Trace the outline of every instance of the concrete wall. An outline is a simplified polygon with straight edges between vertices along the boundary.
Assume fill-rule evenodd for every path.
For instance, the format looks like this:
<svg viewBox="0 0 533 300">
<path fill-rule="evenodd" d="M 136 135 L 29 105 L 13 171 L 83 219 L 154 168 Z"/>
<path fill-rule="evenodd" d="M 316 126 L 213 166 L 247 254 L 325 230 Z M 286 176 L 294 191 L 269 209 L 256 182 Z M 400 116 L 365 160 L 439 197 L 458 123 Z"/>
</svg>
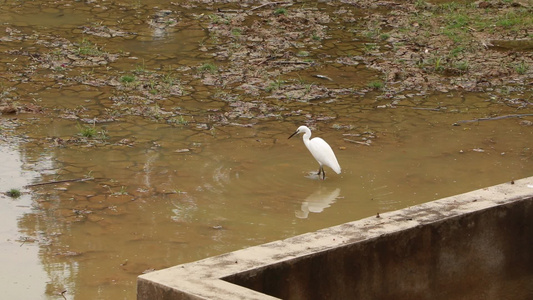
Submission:
<svg viewBox="0 0 533 300">
<path fill-rule="evenodd" d="M 533 299 L 533 176 L 525 179 L 439 200 L 361 220 L 274 242 L 143 275 L 138 278 L 138 299 L 391 299 Z"/>
</svg>

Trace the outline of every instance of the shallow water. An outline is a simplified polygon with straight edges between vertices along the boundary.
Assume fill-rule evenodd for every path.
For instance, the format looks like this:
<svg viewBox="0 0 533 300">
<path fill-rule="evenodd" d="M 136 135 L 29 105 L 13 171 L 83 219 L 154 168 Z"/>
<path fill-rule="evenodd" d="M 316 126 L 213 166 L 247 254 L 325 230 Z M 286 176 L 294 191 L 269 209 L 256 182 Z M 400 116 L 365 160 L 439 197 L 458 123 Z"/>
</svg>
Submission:
<svg viewBox="0 0 533 300">
<path fill-rule="evenodd" d="M 336 152 L 344 173 L 337 175 L 328 168 L 326 181 L 318 180 L 315 174 L 317 166 L 301 141 L 287 138 L 298 123 L 294 121 L 281 122 L 277 121 L 263 122 L 251 128 L 225 127 L 212 131 L 173 127 L 137 119 L 106 125 L 109 135 L 135 137 L 135 145 L 72 149 L 68 147 L 43 150 L 32 144 L 22 144 L 20 152 L 11 149 L 11 155 L 22 153 L 22 167 L 4 169 L 2 174 L 21 179 L 17 182 L 2 182 L 2 190 L 23 185 L 25 177 L 37 182 L 93 177 L 91 181 L 52 184 L 34 188 L 20 200 L 3 199 L 11 205 L 8 215 L 19 214 L 18 228 L 8 244 L 16 251 L 5 251 L 20 258 L 18 236 L 37 240 L 26 244 L 29 258 L 39 253 L 40 264 L 48 276 L 46 291 L 32 286 L 51 298 L 65 289 L 77 299 L 112 298 L 133 298 L 135 277 L 145 270 L 162 268 L 362 218 L 530 175 L 532 170 L 531 149 L 532 131 L 511 119 L 481 122 L 465 126 L 451 126 L 452 122 L 466 115 L 404 108 L 371 110 L 360 113 L 341 110 L 338 120 L 359 117 L 354 130 L 348 131 L 321 127 L 315 131 L 328 141 Z M 38 120 L 42 127 L 31 135 L 72 135 L 71 121 Z M 367 146 L 343 141 L 343 134 L 361 132 L 372 130 L 377 137 Z M 33 209 L 17 210 L 16 203 L 32 204 Z"/>
<path fill-rule="evenodd" d="M 0 143 L 0 192 L 19 187 L 25 193 L 16 200 L 0 195 L 2 227 L 2 261 L 10 271 L 5 274 L 0 285 L 13 298 L 58 299 L 64 290 L 66 299 L 131 299 L 135 297 L 135 280 L 139 274 L 283 238 L 472 190 L 532 175 L 533 131 L 516 118 L 451 125 L 461 120 L 517 113 L 516 109 L 493 100 L 490 95 L 453 92 L 433 95 L 409 94 L 390 107 L 390 100 L 379 93 L 369 93 L 363 96 L 351 94 L 324 100 L 287 102 L 277 116 L 257 118 L 254 108 L 226 125 L 211 121 L 210 115 L 220 112 L 232 114 L 238 107 L 212 96 L 215 89 L 201 85 L 195 78 L 188 78 L 190 94 L 165 100 L 161 106 L 178 107 L 191 123 L 174 125 L 138 116 L 127 116 L 113 122 L 94 124 L 96 130 L 107 133 L 105 143 L 53 143 L 59 138 L 66 140 L 79 134 L 80 121 L 54 115 L 51 111 L 76 111 L 83 118 L 97 118 L 116 105 L 109 98 L 115 94 L 111 88 L 82 85 L 59 87 L 52 80 L 18 85 L 17 95 L 36 98 L 48 113 L 0 116 L 3 131 L 18 138 L 1 138 Z M 182 30 L 168 32 L 162 37 L 149 30 L 139 21 L 153 13 L 149 3 L 131 1 L 113 12 L 130 21 L 129 27 L 139 35 L 106 40 L 108 48 L 129 50 L 137 60 L 119 60 L 110 67 L 126 72 L 141 63 L 147 68 L 163 69 L 167 64 L 196 66 L 207 54 L 194 52 L 206 38 L 206 31 L 192 23 Z M 95 8 L 75 12 L 81 15 L 67 25 L 56 23 L 57 9 L 50 9 L 37 21 L 26 14 L 1 15 L 0 20 L 22 29 L 75 35 L 84 19 L 99 22 L 111 22 L 113 15 Z M 325 182 L 316 177 L 318 166 L 299 138 L 286 139 L 301 124 L 311 125 L 314 136 L 321 136 L 332 146 L 344 171 L 339 175 L 328 169 Z M 332 64 L 328 67 L 299 73 L 300 78 L 335 88 L 346 88 L 374 78 L 376 74 L 359 65 L 349 67 Z M 314 77 L 317 73 L 330 77 L 333 81 L 324 82 Z M 142 7 L 137 14 L 127 14 L 137 6 Z M 24 188 L 27 184 L 47 184 Z M 526 99 L 532 95 L 517 95 Z"/>
</svg>

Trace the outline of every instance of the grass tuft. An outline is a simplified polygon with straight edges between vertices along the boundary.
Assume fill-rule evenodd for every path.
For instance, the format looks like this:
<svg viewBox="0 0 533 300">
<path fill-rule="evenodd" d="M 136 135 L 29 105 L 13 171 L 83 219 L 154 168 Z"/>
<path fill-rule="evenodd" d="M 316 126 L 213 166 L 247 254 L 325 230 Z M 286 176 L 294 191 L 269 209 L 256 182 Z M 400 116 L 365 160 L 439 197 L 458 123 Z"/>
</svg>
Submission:
<svg viewBox="0 0 533 300">
<path fill-rule="evenodd" d="M 529 65 L 524 62 L 522 62 L 515 66 L 515 69 L 518 74 L 523 75 L 529 70 Z"/>
<path fill-rule="evenodd" d="M 216 65 L 209 63 L 203 63 L 199 68 L 198 67 L 199 71 L 204 72 L 215 73 L 218 69 Z"/>
<path fill-rule="evenodd" d="M 17 198 L 21 196 L 21 191 L 17 189 L 13 188 L 9 190 L 6 193 L 6 195 L 12 198 Z"/>
<path fill-rule="evenodd" d="M 273 14 L 277 16 L 282 15 L 286 15 L 287 13 L 287 9 L 285 8 L 278 8 L 274 10 Z"/>
<path fill-rule="evenodd" d="M 78 123 L 76 127 L 77 127 L 78 130 L 80 135 L 84 137 L 90 138 L 94 137 L 97 133 L 97 131 L 95 127 L 94 126 L 84 125 L 83 126 Z"/>
<path fill-rule="evenodd" d="M 93 56 L 97 56 L 103 54 L 103 52 L 98 48 L 96 44 L 93 43 L 86 39 L 82 39 L 82 40 L 79 44 L 77 51 L 76 51 L 78 55 L 82 55 L 84 56 L 88 55 Z"/>
<path fill-rule="evenodd" d="M 381 81 L 377 80 L 375 81 L 371 81 L 367 86 L 372 89 L 376 90 L 380 90 L 384 88 L 384 83 Z"/>
<path fill-rule="evenodd" d="M 123 83 L 130 83 L 135 81 L 135 77 L 132 75 L 125 75 L 121 77 L 120 80 Z"/>
</svg>

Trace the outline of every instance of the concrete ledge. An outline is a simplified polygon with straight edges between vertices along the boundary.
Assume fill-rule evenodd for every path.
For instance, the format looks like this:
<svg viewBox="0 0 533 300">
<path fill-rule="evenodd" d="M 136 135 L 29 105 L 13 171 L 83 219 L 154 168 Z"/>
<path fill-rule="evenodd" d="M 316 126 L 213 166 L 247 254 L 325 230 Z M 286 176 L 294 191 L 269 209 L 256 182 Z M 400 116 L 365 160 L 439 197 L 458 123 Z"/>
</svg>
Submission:
<svg viewBox="0 0 533 300">
<path fill-rule="evenodd" d="M 519 180 L 403 209 L 321 230 L 146 274 L 138 277 L 137 299 L 302 299 L 533 299 L 533 177 Z"/>
</svg>

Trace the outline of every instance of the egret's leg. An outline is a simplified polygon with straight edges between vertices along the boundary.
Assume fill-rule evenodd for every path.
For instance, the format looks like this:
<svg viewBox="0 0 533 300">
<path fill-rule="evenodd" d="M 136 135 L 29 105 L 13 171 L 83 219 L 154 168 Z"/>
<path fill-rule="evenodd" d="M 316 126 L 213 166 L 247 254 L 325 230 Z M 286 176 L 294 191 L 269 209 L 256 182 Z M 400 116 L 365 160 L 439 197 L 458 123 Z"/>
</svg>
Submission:
<svg viewBox="0 0 533 300">
<path fill-rule="evenodd" d="M 325 172 L 323 168 L 324 167 L 321 167 L 322 171 L 322 180 L 325 180 Z"/>
<path fill-rule="evenodd" d="M 322 166 L 320 166 L 318 171 L 317 175 L 320 176 L 322 171 Z"/>
</svg>

